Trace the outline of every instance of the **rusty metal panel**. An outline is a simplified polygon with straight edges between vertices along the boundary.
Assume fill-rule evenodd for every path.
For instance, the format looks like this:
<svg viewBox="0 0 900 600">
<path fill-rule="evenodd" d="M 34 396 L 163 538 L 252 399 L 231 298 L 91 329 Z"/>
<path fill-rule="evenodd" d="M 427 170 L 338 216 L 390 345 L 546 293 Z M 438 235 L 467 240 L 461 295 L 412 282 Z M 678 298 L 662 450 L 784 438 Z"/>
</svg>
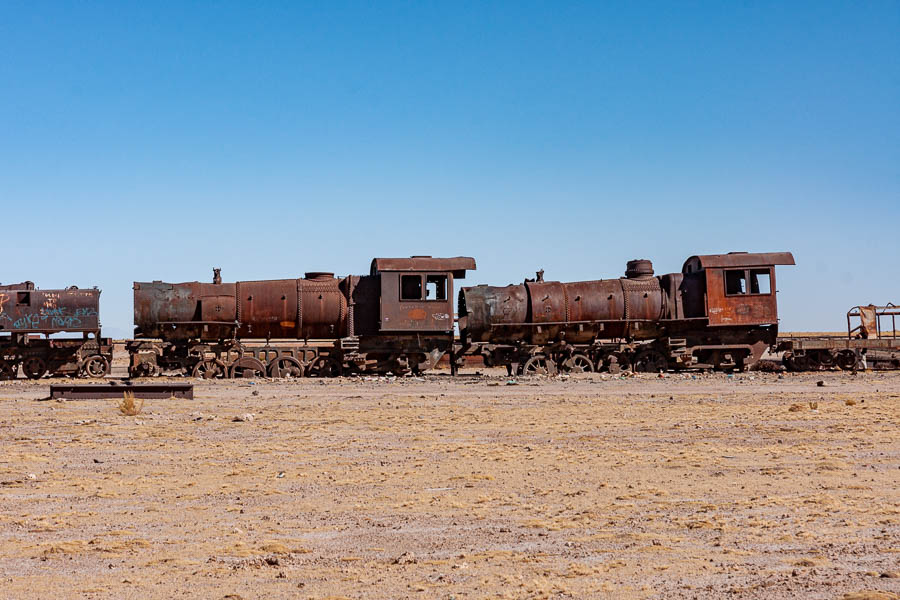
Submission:
<svg viewBox="0 0 900 600">
<path fill-rule="evenodd" d="M 0 285 L 0 291 L 15 290 L 31 290 L 35 289 L 34 283 L 30 281 L 20 282 L 22 283 L 12 284 L 8 284 Z"/>
<path fill-rule="evenodd" d="M 33 285 L 17 289 L 10 286 L 0 292 L 0 330 L 18 333 L 31 333 L 46 334 L 60 332 L 95 332 L 100 330 L 99 313 L 99 302 L 100 290 L 94 289 L 82 290 L 75 288 L 52 290 L 43 290 L 33 289 Z"/>
<path fill-rule="evenodd" d="M 529 311 L 529 296 L 524 284 L 501 287 L 484 285 L 461 288 L 459 296 L 460 334 L 470 341 L 490 341 L 491 337 L 492 327 L 508 324 L 521 324 L 527 322 Z M 520 335 L 524 335 L 524 331 L 519 331 Z"/>
<path fill-rule="evenodd" d="M 568 321 L 568 308 L 564 285 L 559 282 L 527 282 L 525 285 L 529 293 L 530 305 L 530 322 L 537 323 L 556 323 Z"/>
<path fill-rule="evenodd" d="M 684 263 L 682 272 L 686 274 L 709 268 L 725 268 L 782 265 L 795 265 L 793 255 L 789 252 L 758 253 L 732 252 L 727 254 L 697 255 L 688 258 Z"/>
<path fill-rule="evenodd" d="M 301 338 L 310 339 L 327 339 L 345 336 L 347 331 L 348 303 L 347 299 L 341 288 L 341 280 L 333 278 L 330 273 L 323 274 L 317 273 L 310 279 L 299 280 L 300 298 L 300 324 Z"/>
<path fill-rule="evenodd" d="M 134 283 L 134 310 L 135 336 L 147 338 L 179 339 L 196 338 L 215 339 L 231 335 L 234 329 L 235 313 L 229 305 L 220 303 L 222 297 L 235 297 L 235 284 L 212 284 L 192 282 L 171 284 L 159 281 Z M 210 299 L 205 305 L 203 299 Z M 222 310 L 216 311 L 217 305 Z M 214 317 L 207 320 L 203 317 Z"/>
<path fill-rule="evenodd" d="M 662 291 L 658 278 L 654 277 L 632 279 L 628 278 L 618 279 L 622 286 L 625 303 L 625 320 L 650 320 L 655 321 L 661 319 L 663 306 Z"/>
<path fill-rule="evenodd" d="M 679 302 L 682 308 L 683 314 L 680 318 L 693 319 L 707 317 L 706 296 L 706 276 L 703 271 L 688 273 L 683 274 L 681 281 L 678 287 L 678 294 Z"/>
<path fill-rule="evenodd" d="M 352 277 L 353 281 L 352 292 L 354 333 L 358 336 L 375 335 L 379 332 L 380 306 L 380 276 L 372 276 Z"/>
<path fill-rule="evenodd" d="M 878 339 L 878 329 L 879 331 L 877 314 L 875 305 L 858 306 L 860 322 L 859 330 L 861 338 L 868 339 Z"/>
<path fill-rule="evenodd" d="M 624 318 L 625 310 L 625 300 L 621 283 L 616 279 L 576 282 L 565 284 L 569 303 L 569 321 L 618 320 Z"/>
<path fill-rule="evenodd" d="M 453 330 L 452 282 L 453 278 L 449 271 L 436 273 L 419 272 L 388 271 L 380 273 L 381 288 L 380 327 L 381 332 L 419 331 L 440 332 L 448 332 Z M 444 299 L 427 299 L 425 295 L 427 276 L 440 276 L 446 278 Z M 415 294 L 409 294 L 405 299 L 401 289 L 405 282 L 404 277 L 413 279 L 419 278 L 419 295 L 414 298 Z"/>
<path fill-rule="evenodd" d="M 238 337 L 259 338 L 297 338 L 298 323 L 297 318 L 298 288 L 296 279 L 245 281 L 239 282 L 241 310 L 240 326 L 238 330 Z"/>
<path fill-rule="evenodd" d="M 710 326 L 758 325 L 771 324 L 778 324 L 774 269 L 769 268 L 770 278 L 770 292 L 766 294 L 754 294 L 750 293 L 732 294 L 726 293 L 725 275 L 731 269 L 705 268 L 706 278 L 707 312 Z M 742 269 L 746 274 L 749 269 Z"/>
</svg>

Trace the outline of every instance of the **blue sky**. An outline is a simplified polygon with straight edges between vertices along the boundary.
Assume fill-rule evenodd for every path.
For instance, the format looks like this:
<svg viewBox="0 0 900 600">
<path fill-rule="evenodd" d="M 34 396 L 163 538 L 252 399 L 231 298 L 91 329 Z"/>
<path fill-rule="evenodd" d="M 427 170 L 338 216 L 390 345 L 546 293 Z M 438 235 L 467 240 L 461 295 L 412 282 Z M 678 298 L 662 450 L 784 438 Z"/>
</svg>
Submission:
<svg viewBox="0 0 900 600">
<path fill-rule="evenodd" d="M 507 284 L 545 268 L 548 279 L 574 280 L 621 276 L 628 258 L 651 258 L 658 273 L 678 270 L 689 254 L 735 251 L 793 250 L 799 265 L 779 270 L 782 329 L 840 330 L 850 305 L 900 300 L 897 266 L 900 255 L 900 2 L 630 2 L 188 3 L 1 3 L 0 8 L 0 198 L 5 254 L 0 281 L 34 280 L 41 287 L 97 285 L 103 289 L 102 318 L 108 334 L 130 334 L 132 280 L 207 280 L 218 265 L 226 280 L 300 276 L 307 269 L 365 274 L 372 256 L 473 255 L 480 266 L 465 282 Z"/>
</svg>

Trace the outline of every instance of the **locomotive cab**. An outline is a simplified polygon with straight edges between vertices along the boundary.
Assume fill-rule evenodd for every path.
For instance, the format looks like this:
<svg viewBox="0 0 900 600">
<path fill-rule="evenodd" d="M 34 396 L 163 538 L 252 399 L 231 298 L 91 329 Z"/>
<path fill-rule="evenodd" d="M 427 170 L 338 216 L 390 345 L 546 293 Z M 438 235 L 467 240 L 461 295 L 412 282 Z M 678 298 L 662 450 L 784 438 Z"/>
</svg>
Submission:
<svg viewBox="0 0 900 600">
<path fill-rule="evenodd" d="M 778 321 L 775 281 L 775 265 L 795 265 L 793 255 L 789 252 L 773 253 L 756 253 L 734 252 L 726 254 L 692 256 L 683 264 L 682 299 L 685 303 L 685 317 L 706 316 L 710 327 L 732 326 L 777 325 Z M 705 307 L 698 304 L 700 288 L 704 291 L 703 295 Z M 704 315 L 695 314 L 703 309 Z"/>
<path fill-rule="evenodd" d="M 469 257 L 435 258 L 428 256 L 416 256 L 409 258 L 375 258 L 371 266 L 371 276 L 378 278 L 380 286 L 379 332 L 436 332 L 449 333 L 453 331 L 453 285 L 454 279 L 464 279 L 467 270 L 476 269 L 474 259 Z"/>
</svg>

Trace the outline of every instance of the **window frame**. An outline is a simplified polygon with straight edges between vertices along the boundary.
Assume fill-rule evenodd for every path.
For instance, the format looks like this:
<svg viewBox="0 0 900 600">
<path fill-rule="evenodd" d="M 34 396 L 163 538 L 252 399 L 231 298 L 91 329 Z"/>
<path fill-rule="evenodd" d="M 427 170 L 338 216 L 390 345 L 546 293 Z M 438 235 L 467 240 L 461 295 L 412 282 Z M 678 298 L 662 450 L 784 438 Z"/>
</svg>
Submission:
<svg viewBox="0 0 900 600">
<path fill-rule="evenodd" d="M 424 287 L 424 301 L 429 302 L 447 302 L 449 299 L 449 286 L 450 278 L 447 273 L 429 273 L 424 275 L 425 286 Z M 432 277 L 441 278 L 443 279 L 443 286 L 444 298 L 428 298 L 428 279 Z"/>
<path fill-rule="evenodd" d="M 425 289 L 422 273 L 415 274 L 409 273 L 401 273 L 399 279 L 399 300 L 402 302 L 420 302 L 424 301 L 424 295 Z M 408 278 L 417 277 L 419 278 L 419 298 L 404 298 L 404 278 Z"/>
<path fill-rule="evenodd" d="M 723 283 L 725 296 L 730 298 L 739 297 L 752 296 L 756 297 L 773 295 L 774 291 L 773 287 L 774 275 L 771 267 L 749 267 L 744 269 L 732 268 L 723 269 Z M 751 291 L 752 287 L 751 282 L 751 273 L 754 271 L 765 271 L 769 279 L 769 291 L 764 293 L 760 292 L 755 293 Z M 735 293 L 728 292 L 728 273 L 732 272 L 743 272 L 746 291 Z"/>
<path fill-rule="evenodd" d="M 765 272 L 768 278 L 769 292 L 756 292 L 758 293 L 748 292 L 748 295 L 759 296 L 769 296 L 773 294 L 773 286 L 774 276 L 771 267 L 766 268 L 759 267 L 748 269 L 748 289 L 752 289 L 752 275 L 754 271 Z"/>
</svg>

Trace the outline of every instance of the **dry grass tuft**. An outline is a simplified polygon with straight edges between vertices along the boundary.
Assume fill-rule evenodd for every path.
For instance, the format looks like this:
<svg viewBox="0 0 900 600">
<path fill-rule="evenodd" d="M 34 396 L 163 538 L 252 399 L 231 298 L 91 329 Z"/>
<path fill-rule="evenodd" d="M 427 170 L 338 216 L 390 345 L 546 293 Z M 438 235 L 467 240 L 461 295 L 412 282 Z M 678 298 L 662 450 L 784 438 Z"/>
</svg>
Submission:
<svg viewBox="0 0 900 600">
<path fill-rule="evenodd" d="M 857 404 L 857 402 L 856 400 L 852 398 L 849 398 L 845 400 L 845 405 L 849 406 L 853 406 Z"/>
<path fill-rule="evenodd" d="M 135 416 L 141 413 L 144 402 L 142 398 L 139 402 L 136 402 L 134 392 L 126 391 L 123 395 L 123 399 L 118 406 L 119 410 L 123 415 L 130 416 Z"/>
</svg>

